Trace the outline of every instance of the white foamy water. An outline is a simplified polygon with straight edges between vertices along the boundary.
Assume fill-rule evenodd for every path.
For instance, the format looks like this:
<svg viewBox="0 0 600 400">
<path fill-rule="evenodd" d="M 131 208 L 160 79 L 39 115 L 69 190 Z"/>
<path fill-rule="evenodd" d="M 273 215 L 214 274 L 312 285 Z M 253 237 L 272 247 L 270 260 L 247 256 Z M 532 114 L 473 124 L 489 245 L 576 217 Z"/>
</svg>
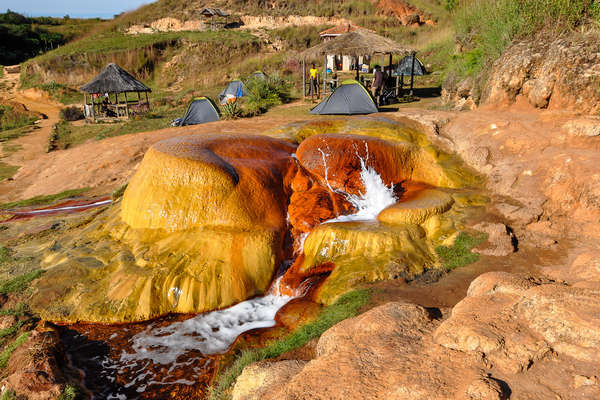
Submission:
<svg viewBox="0 0 600 400">
<path fill-rule="evenodd" d="M 357 155 L 360 161 L 361 167 L 360 176 L 365 190 L 357 195 L 347 193 L 338 190 L 337 192 L 343 194 L 346 198 L 357 210 L 354 214 L 339 216 L 333 219 L 328 220 L 322 223 L 344 222 L 374 220 L 382 210 L 396 203 L 397 199 L 394 193 L 394 186 L 389 187 L 385 185 L 380 175 L 372 167 L 368 166 L 368 146 L 365 142 L 366 154 L 366 160 Z M 325 153 L 321 151 L 327 177 L 326 157 Z M 327 181 L 327 185 L 331 188 Z"/>
<path fill-rule="evenodd" d="M 138 385 L 145 390 L 146 386 L 152 384 L 166 384 L 177 383 L 190 385 L 196 383 L 192 380 L 171 380 L 170 372 L 180 368 L 186 368 L 187 364 L 198 360 L 194 358 L 185 362 L 177 359 L 182 356 L 192 351 L 199 351 L 205 355 L 225 353 L 239 335 L 251 329 L 271 327 L 275 325 L 275 316 L 278 310 L 294 298 L 300 296 L 305 288 L 296 289 L 297 296 L 288 296 L 280 293 L 280 277 L 273 284 L 269 294 L 242 302 L 226 309 L 205 313 L 181 322 L 175 322 L 167 326 L 156 326 L 150 325 L 143 331 L 135 335 L 131 340 L 131 346 L 132 352 L 123 352 L 118 363 L 117 369 L 124 370 L 143 371 L 149 363 L 165 365 L 169 367 L 167 375 L 161 382 L 153 381 L 146 381 L 149 377 L 147 373 L 140 373 L 129 385 Z"/>
</svg>

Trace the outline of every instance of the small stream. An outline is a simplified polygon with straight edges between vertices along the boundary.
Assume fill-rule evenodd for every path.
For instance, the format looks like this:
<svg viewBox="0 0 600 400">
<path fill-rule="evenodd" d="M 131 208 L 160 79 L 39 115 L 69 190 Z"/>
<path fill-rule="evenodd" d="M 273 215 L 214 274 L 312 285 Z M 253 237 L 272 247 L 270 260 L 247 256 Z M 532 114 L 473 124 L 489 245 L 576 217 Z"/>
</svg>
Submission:
<svg viewBox="0 0 600 400">
<path fill-rule="evenodd" d="M 294 299 L 304 297 L 310 288 L 311 279 L 303 282 L 296 288 L 281 288 L 281 274 L 273 283 L 267 295 L 247 300 L 226 309 L 191 316 L 171 315 L 152 321 L 119 325 L 81 324 L 61 327 L 61 337 L 66 349 L 71 365 L 80 372 L 82 385 L 94 399 L 128 399 L 203 398 L 222 354 L 226 353 L 241 334 L 253 330 L 276 326 L 276 314 L 281 308 Z M 367 159 L 361 159 L 361 178 L 366 192 L 358 195 L 342 193 L 356 208 L 356 213 L 324 222 L 366 221 L 375 219 L 380 211 L 397 201 L 393 187 L 387 187 L 377 172 L 368 165 L 368 148 Z M 327 178 L 327 153 L 320 150 L 322 154 Z"/>
</svg>

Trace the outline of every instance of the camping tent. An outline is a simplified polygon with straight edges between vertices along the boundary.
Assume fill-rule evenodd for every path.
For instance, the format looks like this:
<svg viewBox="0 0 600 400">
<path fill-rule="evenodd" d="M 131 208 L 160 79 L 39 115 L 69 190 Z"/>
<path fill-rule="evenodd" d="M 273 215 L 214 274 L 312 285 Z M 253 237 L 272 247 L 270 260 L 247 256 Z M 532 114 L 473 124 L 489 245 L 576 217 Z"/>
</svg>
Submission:
<svg viewBox="0 0 600 400">
<path fill-rule="evenodd" d="M 208 97 L 196 97 L 191 102 L 185 115 L 182 117 L 173 121 L 172 126 L 180 126 L 193 125 L 216 121 L 220 120 L 218 109 Z"/>
<path fill-rule="evenodd" d="M 228 85 L 218 96 L 220 104 L 225 104 L 228 98 L 236 98 L 245 96 L 248 94 L 247 90 L 245 86 L 241 80 L 232 80 Z"/>
<path fill-rule="evenodd" d="M 342 82 L 340 86 L 329 96 L 310 111 L 311 114 L 369 114 L 379 112 L 371 96 L 364 86 L 354 80 L 348 80 Z"/>
<path fill-rule="evenodd" d="M 254 79 L 267 80 L 268 78 L 268 76 L 262 71 L 256 71 L 249 76 L 249 79 Z"/>
<path fill-rule="evenodd" d="M 399 63 L 397 68 L 392 72 L 392 75 L 397 76 L 411 76 L 411 72 L 413 60 L 414 56 L 414 75 L 417 76 L 426 75 L 427 71 L 421 61 L 413 55 L 408 55 L 402 59 Z"/>
</svg>

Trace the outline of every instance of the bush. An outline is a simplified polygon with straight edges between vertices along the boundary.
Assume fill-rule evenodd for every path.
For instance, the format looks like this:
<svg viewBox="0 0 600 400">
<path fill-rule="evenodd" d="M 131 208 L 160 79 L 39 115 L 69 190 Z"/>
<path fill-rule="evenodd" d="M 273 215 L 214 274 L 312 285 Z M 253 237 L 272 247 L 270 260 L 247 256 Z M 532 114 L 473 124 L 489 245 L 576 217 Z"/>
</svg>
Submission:
<svg viewBox="0 0 600 400">
<path fill-rule="evenodd" d="M 221 114 L 223 119 L 236 119 L 242 116 L 242 111 L 237 101 L 231 101 L 233 102 L 228 102 L 221 107 Z"/>
<path fill-rule="evenodd" d="M 84 118 L 84 116 L 83 112 L 81 108 L 76 106 L 72 106 L 64 108 L 63 108 L 60 113 L 61 118 L 67 121 L 75 121 L 80 120 Z"/>
<path fill-rule="evenodd" d="M 246 96 L 244 104 L 245 108 L 245 114 L 248 116 L 255 116 L 263 113 L 273 106 L 289 101 L 290 95 L 290 85 L 276 74 L 270 76 L 266 79 L 254 78 L 250 78 L 246 84 L 249 94 Z"/>
</svg>

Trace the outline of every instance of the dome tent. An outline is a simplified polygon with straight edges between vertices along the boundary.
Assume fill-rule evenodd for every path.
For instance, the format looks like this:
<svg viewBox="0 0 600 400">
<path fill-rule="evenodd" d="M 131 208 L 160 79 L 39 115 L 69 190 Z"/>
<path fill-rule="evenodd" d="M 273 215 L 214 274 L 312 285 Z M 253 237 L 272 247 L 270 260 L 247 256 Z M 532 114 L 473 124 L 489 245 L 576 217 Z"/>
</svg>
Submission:
<svg viewBox="0 0 600 400">
<path fill-rule="evenodd" d="M 268 79 L 268 75 L 262 71 L 256 71 L 250 75 L 248 79 L 253 79 L 266 80 Z"/>
<path fill-rule="evenodd" d="M 248 94 L 247 89 L 244 84 L 241 80 L 232 80 L 227 86 L 218 96 L 220 104 L 224 104 L 227 102 L 227 98 L 236 98 L 245 96 Z"/>
<path fill-rule="evenodd" d="M 399 63 L 397 67 L 392 73 L 393 76 L 411 76 L 411 74 L 413 59 L 414 57 L 414 76 L 419 76 L 426 75 L 427 72 L 423 64 L 416 56 L 412 55 L 405 56 Z"/>
<path fill-rule="evenodd" d="M 192 100 L 184 116 L 173 121 L 172 126 L 180 126 L 193 125 L 216 121 L 220 120 L 219 111 L 215 104 L 208 97 L 197 97 Z"/>
<path fill-rule="evenodd" d="M 378 109 L 370 94 L 364 86 L 355 80 L 347 80 L 342 82 L 340 86 L 329 96 L 310 111 L 311 114 L 364 114 L 377 113 Z"/>
</svg>

